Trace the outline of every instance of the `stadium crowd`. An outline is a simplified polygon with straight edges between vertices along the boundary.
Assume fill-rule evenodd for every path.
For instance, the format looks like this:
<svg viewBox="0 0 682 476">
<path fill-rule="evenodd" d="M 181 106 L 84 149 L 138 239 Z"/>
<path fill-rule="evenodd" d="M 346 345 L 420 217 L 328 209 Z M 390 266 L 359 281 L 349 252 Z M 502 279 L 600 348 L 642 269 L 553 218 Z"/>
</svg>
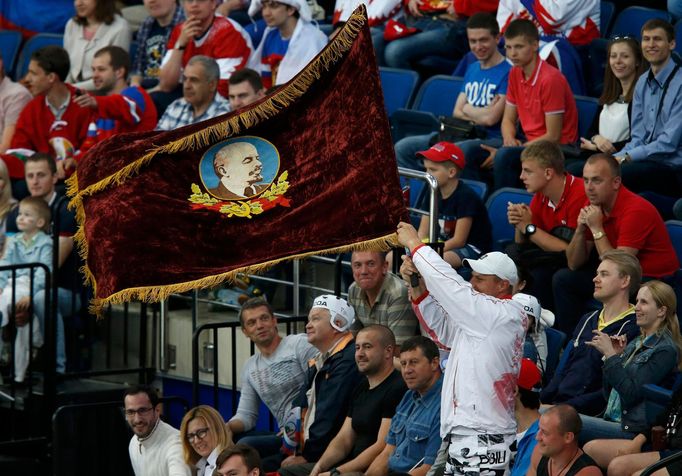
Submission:
<svg viewBox="0 0 682 476">
<path fill-rule="evenodd" d="M 129 456 L 136 475 L 228 475 L 337 476 L 344 473 L 429 475 L 502 474 L 560 475 L 633 474 L 672 452 L 680 451 L 682 340 L 677 312 L 682 286 L 681 266 L 662 217 L 682 219 L 682 80 L 673 24 L 657 17 L 644 21 L 639 37 L 608 38 L 599 111 L 586 137 L 579 137 L 576 98 L 591 78 L 576 77 L 573 67 L 594 60 L 594 41 L 600 39 L 600 2 L 595 0 L 545 1 L 492 1 L 374 0 L 368 7 L 373 43 L 379 64 L 410 69 L 432 54 L 456 61 L 464 76 L 451 117 L 444 117 L 442 131 L 404 137 L 395 144 L 397 165 L 430 173 L 438 183 L 438 236 L 443 256 L 428 246 L 429 218 L 396 225 L 399 242 L 408 252 L 397 275 L 382 252 L 354 252 L 351 258 L 353 278 L 346 300 L 329 294 L 316 297 L 309 311 L 305 335 L 280 336 L 272 306 L 262 297 L 245 302 L 239 316 L 243 333 L 259 351 L 244 364 L 238 410 L 227 419 L 206 405 L 187 412 L 179 431 L 160 419 L 159 395 L 150 386 L 131 387 L 124 396 L 125 414 L 133 432 Z M 62 46 L 46 46 L 32 52 L 26 76 L 12 80 L 0 56 L 0 208 L 3 266 L 39 261 L 51 268 L 53 252 L 60 270 L 57 322 L 57 372 L 67 370 L 64 322 L 83 302 L 78 253 L 74 250 L 75 217 L 64 201 L 63 180 L 77 169 L 80 158 L 97 142 L 124 132 L 176 129 L 252 105 L 294 77 L 325 45 L 359 2 L 340 0 L 333 6 L 305 0 L 144 0 L 145 19 L 135 26 L 121 15 L 114 0 L 74 0 L 75 14 L 64 27 Z M 23 384 L 31 345 L 40 346 L 46 318 L 43 287 L 27 285 L 27 277 L 3 272 L 0 308 L 3 329 L 0 364 L 13 363 L 10 374 L 16 384 Z M 472 188 L 470 180 L 484 181 L 491 191 L 521 186 L 533 195 L 529 203 L 508 203 L 505 223 L 492 223 L 481 195 Z M 656 427 L 647 419 L 643 386 L 648 383 L 677 391 Z M 261 401 L 268 407 L 282 432 L 255 430 Z M 514 241 L 503 245 L 493 242 L 493 225 L 513 227 Z M 569 341 L 557 366 L 560 349 L 550 345 L 552 333 Z M 672 16 L 680 15 L 680 2 L 668 1 Z M 245 22 L 246 13 L 260 22 L 260 30 Z M 330 28 L 320 29 L 319 18 L 332 17 Z M 14 339 L 15 357 L 6 355 Z M 417 206 L 429 212 L 425 197 Z M 53 251 L 49 235 L 59 237 Z"/>
</svg>

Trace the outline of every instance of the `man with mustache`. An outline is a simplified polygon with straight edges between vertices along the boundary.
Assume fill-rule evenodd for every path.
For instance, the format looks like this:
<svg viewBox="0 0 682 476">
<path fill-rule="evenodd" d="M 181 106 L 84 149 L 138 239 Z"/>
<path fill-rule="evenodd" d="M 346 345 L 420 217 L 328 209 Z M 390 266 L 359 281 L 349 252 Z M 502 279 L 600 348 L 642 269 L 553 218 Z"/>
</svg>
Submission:
<svg viewBox="0 0 682 476">
<path fill-rule="evenodd" d="M 241 200 L 250 198 L 264 191 L 269 184 L 258 184 L 263 180 L 262 171 L 262 163 L 256 147 L 247 142 L 235 142 L 224 147 L 215 154 L 213 165 L 214 170 L 220 181 L 217 187 L 210 189 L 209 192 L 217 198 L 224 200 Z"/>
</svg>

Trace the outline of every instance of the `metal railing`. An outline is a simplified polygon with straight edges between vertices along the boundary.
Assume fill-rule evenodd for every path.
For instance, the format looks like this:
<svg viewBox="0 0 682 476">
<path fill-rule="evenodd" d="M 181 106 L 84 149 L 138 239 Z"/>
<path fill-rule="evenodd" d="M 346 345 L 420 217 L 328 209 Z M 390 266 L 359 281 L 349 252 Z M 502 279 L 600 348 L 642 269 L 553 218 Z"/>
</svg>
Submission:
<svg viewBox="0 0 682 476">
<path fill-rule="evenodd" d="M 239 322 L 207 323 L 198 327 L 194 332 L 192 338 L 192 407 L 200 404 L 199 392 L 200 388 L 199 349 L 199 340 L 202 333 L 206 331 L 211 331 L 214 345 L 212 350 L 213 366 L 213 407 L 218 409 L 219 401 L 219 347 L 218 330 L 223 329 L 229 329 L 231 349 L 229 358 L 231 378 L 231 389 L 233 393 L 232 404 L 232 413 L 236 413 L 237 405 L 236 395 L 238 391 L 237 378 L 238 373 L 237 366 L 237 334 L 241 327 Z M 278 316 L 278 324 L 286 325 L 286 335 L 292 334 L 292 326 L 307 321 L 307 316 Z M 254 345 L 250 341 L 250 355 L 254 354 L 255 350 Z"/>
</svg>

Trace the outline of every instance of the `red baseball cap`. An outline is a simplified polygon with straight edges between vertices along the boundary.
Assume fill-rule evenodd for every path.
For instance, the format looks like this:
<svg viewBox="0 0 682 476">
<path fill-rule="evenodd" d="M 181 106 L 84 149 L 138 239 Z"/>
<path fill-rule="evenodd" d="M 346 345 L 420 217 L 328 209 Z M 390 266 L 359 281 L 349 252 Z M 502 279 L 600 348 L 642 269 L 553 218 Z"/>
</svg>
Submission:
<svg viewBox="0 0 682 476">
<path fill-rule="evenodd" d="M 517 385 L 522 389 L 534 392 L 541 392 L 541 384 L 542 376 L 536 364 L 530 358 L 522 358 Z"/>
<path fill-rule="evenodd" d="M 386 41 L 391 41 L 405 37 L 409 36 L 418 32 L 419 30 L 413 27 L 409 27 L 404 24 L 397 21 L 393 19 L 389 19 L 386 23 L 383 36 Z"/>
<path fill-rule="evenodd" d="M 451 161 L 461 169 L 465 168 L 466 162 L 464 154 L 461 148 L 454 143 L 446 142 L 437 143 L 427 150 L 417 152 L 417 155 L 434 162 L 440 162 Z"/>
</svg>

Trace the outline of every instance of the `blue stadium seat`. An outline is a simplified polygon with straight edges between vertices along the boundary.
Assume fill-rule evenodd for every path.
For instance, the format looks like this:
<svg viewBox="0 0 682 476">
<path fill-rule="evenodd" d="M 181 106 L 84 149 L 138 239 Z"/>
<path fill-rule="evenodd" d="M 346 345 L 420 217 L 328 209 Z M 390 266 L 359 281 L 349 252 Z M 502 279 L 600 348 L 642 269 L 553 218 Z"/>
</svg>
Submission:
<svg viewBox="0 0 682 476">
<path fill-rule="evenodd" d="M 457 98 L 461 89 L 463 82 L 463 78 L 444 75 L 437 75 L 426 80 L 420 88 L 411 109 L 422 111 L 430 112 L 437 116 L 442 115 L 451 115 Z"/>
<path fill-rule="evenodd" d="M 547 356 L 545 366 L 545 372 L 543 377 L 545 382 L 549 382 L 554 374 L 559 363 L 562 351 L 568 338 L 564 332 L 551 328 L 546 328 L 545 332 L 547 339 Z"/>
<path fill-rule="evenodd" d="M 610 33 L 613 36 L 630 36 L 639 39 L 641 38 L 641 28 L 646 21 L 653 18 L 659 18 L 671 22 L 672 18 L 670 14 L 666 11 L 637 6 L 632 6 L 621 11 L 616 18 Z"/>
<path fill-rule="evenodd" d="M 405 108 L 409 105 L 419 80 L 419 76 L 416 71 L 395 68 L 381 67 L 379 69 L 383 94 L 384 98 L 385 107 L 389 116 L 399 108 Z"/>
<path fill-rule="evenodd" d="M 478 181 L 471 179 L 459 179 L 464 183 L 465 183 L 475 191 L 479 196 L 481 200 L 485 200 L 488 190 L 488 185 L 484 182 Z"/>
<path fill-rule="evenodd" d="M 411 108 L 407 109 L 400 108 L 391 115 L 392 134 L 395 143 L 404 136 L 426 134 L 437 130 L 440 125 L 437 116 L 451 116 L 457 98 L 462 86 L 463 78 L 444 75 L 437 75 L 426 80 L 419 89 Z"/>
<path fill-rule="evenodd" d="M 585 96 L 575 96 L 575 98 L 578 114 L 578 126 L 580 137 L 586 137 L 599 107 L 599 104 L 597 99 Z"/>
<path fill-rule="evenodd" d="M 600 32 L 602 37 L 607 37 L 607 33 L 610 26 L 612 22 L 615 11 L 615 5 L 613 2 L 605 1 L 600 1 Z"/>
<path fill-rule="evenodd" d="M 13 71 L 14 64 L 22 41 L 22 36 L 19 31 L 11 30 L 0 30 L 0 51 L 2 55 L 5 73 L 9 76 Z"/>
<path fill-rule="evenodd" d="M 508 223 L 507 216 L 507 210 L 508 202 L 515 203 L 524 203 L 529 204 L 532 198 L 532 194 L 523 189 L 510 188 L 506 187 L 498 190 L 491 194 L 486 203 L 487 208 L 492 228 L 492 234 L 493 250 L 499 251 L 503 251 L 505 246 L 514 239 L 514 227 Z"/>
<path fill-rule="evenodd" d="M 30 61 L 31 56 L 36 50 L 49 45 L 63 46 L 63 35 L 46 33 L 41 33 L 32 37 L 27 41 L 22 49 L 15 68 L 15 78 L 18 80 L 22 78 L 26 75 Z"/>
</svg>

